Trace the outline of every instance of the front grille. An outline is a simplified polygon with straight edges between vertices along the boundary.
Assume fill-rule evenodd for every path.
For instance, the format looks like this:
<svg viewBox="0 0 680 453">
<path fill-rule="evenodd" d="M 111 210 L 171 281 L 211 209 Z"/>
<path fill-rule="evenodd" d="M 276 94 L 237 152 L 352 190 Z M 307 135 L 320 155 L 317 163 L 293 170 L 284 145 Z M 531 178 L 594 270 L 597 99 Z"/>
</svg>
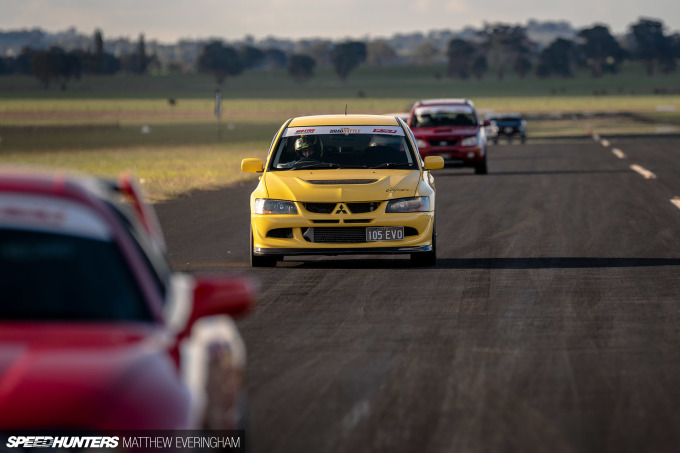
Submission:
<svg viewBox="0 0 680 453">
<path fill-rule="evenodd" d="M 458 140 L 430 140 L 429 143 L 431 147 L 453 147 L 457 145 L 458 144 Z"/>
<path fill-rule="evenodd" d="M 303 235 L 307 241 L 315 243 L 366 243 L 366 232 L 365 227 L 347 227 L 343 228 L 339 227 L 324 227 L 320 228 L 309 228 Z"/>
<path fill-rule="evenodd" d="M 321 185 L 337 185 L 350 184 L 354 185 L 355 184 L 369 184 L 374 183 L 378 181 L 377 179 L 354 179 L 332 180 L 302 180 L 310 184 Z"/>
<path fill-rule="evenodd" d="M 308 212 L 320 214 L 328 214 L 332 213 L 337 203 L 303 203 L 304 207 Z"/>
<path fill-rule="evenodd" d="M 303 229 L 303 236 L 308 242 L 317 243 L 366 243 L 366 227 L 315 227 L 311 228 Z M 404 237 L 418 235 L 418 231 L 412 227 L 404 227 Z"/>
<path fill-rule="evenodd" d="M 355 214 L 371 212 L 376 210 L 380 206 L 380 202 L 369 202 L 365 203 L 346 203 L 350 211 Z"/>
</svg>

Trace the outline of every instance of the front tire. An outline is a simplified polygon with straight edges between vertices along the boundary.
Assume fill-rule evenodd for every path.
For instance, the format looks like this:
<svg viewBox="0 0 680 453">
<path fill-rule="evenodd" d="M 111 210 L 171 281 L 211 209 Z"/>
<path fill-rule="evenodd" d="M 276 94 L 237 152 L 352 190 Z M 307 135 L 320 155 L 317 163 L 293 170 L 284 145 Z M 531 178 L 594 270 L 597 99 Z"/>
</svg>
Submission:
<svg viewBox="0 0 680 453">
<path fill-rule="evenodd" d="M 482 162 L 476 165 L 475 168 L 475 174 L 486 174 L 488 173 L 487 162 L 486 156 L 485 156 Z"/>
<path fill-rule="evenodd" d="M 434 226 L 432 234 L 432 247 L 431 251 L 422 253 L 414 253 L 410 255 L 410 261 L 413 266 L 421 267 L 430 266 L 435 266 L 437 262 L 436 241 L 436 226 Z"/>
<path fill-rule="evenodd" d="M 251 226 L 250 237 L 250 261 L 251 267 L 275 267 L 277 262 L 278 261 L 276 257 L 266 256 L 258 256 L 254 254 L 254 243 L 252 231 L 252 227 Z"/>
</svg>

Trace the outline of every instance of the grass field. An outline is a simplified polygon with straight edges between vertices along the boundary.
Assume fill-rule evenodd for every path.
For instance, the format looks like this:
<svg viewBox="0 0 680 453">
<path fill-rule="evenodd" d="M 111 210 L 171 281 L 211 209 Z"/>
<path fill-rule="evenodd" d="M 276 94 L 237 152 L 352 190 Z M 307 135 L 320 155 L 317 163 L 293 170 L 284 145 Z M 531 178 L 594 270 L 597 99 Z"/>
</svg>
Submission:
<svg viewBox="0 0 680 453">
<path fill-rule="evenodd" d="M 242 157 L 264 157 L 272 137 L 283 121 L 292 116 L 323 113 L 343 113 L 346 107 L 350 113 L 388 113 L 405 111 L 418 99 L 440 97 L 466 97 L 472 99 L 481 112 L 512 111 L 548 116 L 573 112 L 632 112 L 636 117 L 536 120 L 529 122 L 530 138 L 541 138 L 571 135 L 672 132 L 680 128 L 680 75 L 646 77 L 637 66 L 627 66 L 621 75 L 593 79 L 586 74 L 567 80 L 541 80 L 531 77 L 523 80 L 511 75 L 500 82 L 489 74 L 483 81 L 458 81 L 444 77 L 444 67 L 359 67 L 344 84 L 328 69 L 321 68 L 306 84 L 296 84 L 283 70 L 252 71 L 226 81 L 222 88 L 223 106 L 220 122 L 214 115 L 214 80 L 203 75 L 86 77 L 70 83 L 66 91 L 43 89 L 36 79 L 28 77 L 0 77 L 0 164 L 45 166 L 80 170 L 110 176 L 124 170 L 132 170 L 142 179 L 153 199 L 160 200 L 198 189 L 222 186 L 253 175 L 240 173 L 239 164 Z"/>
</svg>

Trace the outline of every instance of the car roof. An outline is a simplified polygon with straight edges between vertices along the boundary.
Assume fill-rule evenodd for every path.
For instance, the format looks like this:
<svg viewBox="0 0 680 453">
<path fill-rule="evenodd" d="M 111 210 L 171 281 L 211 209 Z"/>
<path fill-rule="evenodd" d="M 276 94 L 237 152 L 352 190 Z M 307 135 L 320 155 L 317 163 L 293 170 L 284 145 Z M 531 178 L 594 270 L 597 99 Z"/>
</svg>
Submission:
<svg viewBox="0 0 680 453">
<path fill-rule="evenodd" d="M 114 209 L 129 222 L 119 224 L 129 229 L 138 227 L 144 230 L 146 236 L 161 250 L 165 250 L 165 242 L 154 212 L 150 210 L 141 190 L 131 176 L 124 174 L 116 181 L 70 171 L 47 170 L 28 168 L 0 168 L 0 193 L 27 194 L 36 196 L 49 197 L 67 200 L 87 207 L 105 217 L 110 208 Z"/>
<path fill-rule="evenodd" d="M 94 199 L 101 198 L 108 198 L 108 190 L 102 180 L 88 175 L 81 175 L 59 171 L 50 171 L 35 169 L 13 168 L 0 169 L 0 192 L 14 192 L 73 199 L 85 204 Z"/>
<path fill-rule="evenodd" d="M 365 115 L 354 114 L 350 115 L 318 115 L 293 118 L 288 125 L 290 127 L 328 126 L 349 126 L 354 125 L 359 126 L 363 125 L 372 126 L 400 126 L 399 122 L 394 116 L 380 115 Z"/>
<path fill-rule="evenodd" d="M 501 113 L 491 113 L 486 115 L 486 118 L 514 118 L 521 119 L 522 117 L 523 116 L 519 113 L 512 112 L 506 113 Z"/>
<path fill-rule="evenodd" d="M 464 98 L 440 98 L 438 99 L 427 99 L 418 101 L 414 106 L 435 105 L 448 105 L 452 104 L 461 105 L 468 105 L 473 106 L 473 102 L 468 99 Z"/>
</svg>

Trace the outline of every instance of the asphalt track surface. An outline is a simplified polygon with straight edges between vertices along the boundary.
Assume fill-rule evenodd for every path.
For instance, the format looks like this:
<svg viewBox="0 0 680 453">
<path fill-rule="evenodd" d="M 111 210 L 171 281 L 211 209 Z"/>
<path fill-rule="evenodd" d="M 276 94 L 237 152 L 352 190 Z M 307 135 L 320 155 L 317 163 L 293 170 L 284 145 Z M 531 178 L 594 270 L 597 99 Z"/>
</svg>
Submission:
<svg viewBox="0 0 680 453">
<path fill-rule="evenodd" d="M 256 311 L 238 323 L 248 349 L 249 443 L 252 452 L 659 452 L 680 450 L 680 209 L 671 200 L 680 196 L 680 138 L 657 138 L 490 146 L 488 176 L 475 176 L 470 170 L 448 169 L 436 171 L 439 264 L 433 268 L 410 268 L 406 259 L 367 257 L 288 259 L 273 269 L 248 268 L 248 197 L 256 182 L 216 191 L 202 192 L 157 206 L 175 268 L 198 273 L 225 271 L 253 276 L 262 287 Z"/>
</svg>

